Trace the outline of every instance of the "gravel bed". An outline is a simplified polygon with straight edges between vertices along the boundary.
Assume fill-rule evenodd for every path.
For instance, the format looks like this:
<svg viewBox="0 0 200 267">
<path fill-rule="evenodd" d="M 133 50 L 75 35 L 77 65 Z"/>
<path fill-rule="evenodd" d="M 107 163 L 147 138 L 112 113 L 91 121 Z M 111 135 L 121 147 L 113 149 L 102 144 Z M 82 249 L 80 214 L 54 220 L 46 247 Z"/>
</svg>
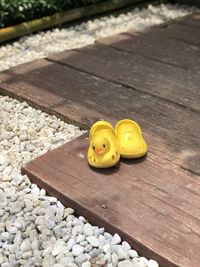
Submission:
<svg viewBox="0 0 200 267">
<path fill-rule="evenodd" d="M 163 4 L 156 7 L 149 5 L 148 8 L 140 10 L 137 8 L 130 12 L 116 16 L 111 15 L 88 21 L 72 27 L 58 29 L 58 28 L 48 31 L 39 33 L 28 37 L 24 37 L 13 43 L 0 47 L 0 71 L 16 65 L 31 61 L 35 59 L 46 57 L 52 53 L 59 52 L 80 47 L 94 43 L 96 39 L 107 36 L 113 35 L 134 28 L 139 30 L 168 21 L 169 20 L 184 16 L 194 11 L 196 9 L 189 7 L 184 7 L 177 5 Z"/>
<path fill-rule="evenodd" d="M 122 242 L 120 236 L 116 234 L 113 236 L 97 226 L 93 226 L 83 217 L 75 217 L 73 209 L 64 207 L 55 197 L 46 196 L 45 189 L 39 189 L 36 185 L 31 183 L 27 176 L 21 175 L 20 170 L 21 164 L 82 134 L 78 127 L 65 123 L 61 120 L 33 108 L 24 102 L 22 103 L 6 96 L 0 96 L 0 209 L 0 267 L 6 267 L 27 266 L 62 267 L 60 266 L 73 267 L 78 267 L 103 266 L 107 263 L 107 267 L 159 267 L 156 261 L 137 256 L 138 254 L 126 241 Z"/>
<path fill-rule="evenodd" d="M 73 209 L 64 207 L 58 200 L 53 197 L 46 196 L 46 192 L 30 182 L 27 176 L 22 176 L 20 172 L 21 164 L 82 134 L 79 128 L 65 123 L 57 118 L 30 107 L 26 102 L 22 103 L 12 98 L 0 96 L 0 219 L 0 267 L 32 266 L 57 267 L 104 267 L 158 267 L 158 262 L 138 256 L 137 252 L 126 242 L 121 240 L 120 236 L 107 233 L 104 229 L 93 226 L 84 218 L 75 216 Z M 0 48 L 0 71 L 35 59 L 44 57 L 52 53 L 79 47 L 94 43 L 96 39 L 128 30 L 132 28 L 141 29 L 161 23 L 190 13 L 195 9 L 169 5 L 161 5 L 157 7 L 150 6 L 146 9 L 140 10 L 136 9 L 126 14 L 122 14 L 116 17 L 112 16 L 104 17 L 83 23 L 77 26 L 43 32 L 30 36 L 22 38 L 11 44 L 5 45 Z"/>
</svg>

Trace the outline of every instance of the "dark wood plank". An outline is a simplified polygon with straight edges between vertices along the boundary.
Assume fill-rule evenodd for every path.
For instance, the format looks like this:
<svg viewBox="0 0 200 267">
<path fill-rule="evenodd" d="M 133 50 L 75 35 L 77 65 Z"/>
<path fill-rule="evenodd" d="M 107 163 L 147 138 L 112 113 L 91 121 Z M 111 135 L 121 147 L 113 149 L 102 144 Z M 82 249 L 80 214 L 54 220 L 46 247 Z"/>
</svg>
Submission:
<svg viewBox="0 0 200 267">
<path fill-rule="evenodd" d="M 193 45 L 199 46 L 200 44 L 200 39 L 199 28 L 195 27 L 187 26 L 187 25 L 182 23 L 182 24 L 175 21 L 175 23 L 167 23 L 158 27 L 154 28 L 154 31 L 163 38 L 167 38 L 179 41 Z M 127 33 L 131 34 L 135 34 L 135 30 L 131 30 Z"/>
<path fill-rule="evenodd" d="M 48 153 L 25 165 L 22 170 L 24 174 L 27 174 L 31 180 L 47 190 L 48 193 L 58 197 L 65 205 L 69 205 L 75 208 L 76 212 L 85 216 L 93 223 L 103 227 L 112 232 L 117 232 L 142 254 L 148 257 L 152 257 L 159 261 L 161 267 L 171 267 L 178 266 L 185 267 L 198 267 L 200 260 L 199 245 L 200 247 L 200 210 L 199 206 L 200 182 L 196 177 L 186 172 L 180 170 L 172 163 L 167 163 L 161 159 L 156 158 L 156 168 L 154 154 L 149 153 L 146 159 L 133 161 L 123 161 L 116 167 L 112 169 L 96 171 L 87 165 L 86 154 L 88 143 L 88 139 L 84 136 Z"/>
<path fill-rule="evenodd" d="M 77 123 L 79 126 L 84 127 L 90 125 L 95 121 L 102 118 L 102 114 L 86 105 L 84 105 L 75 101 L 77 97 L 77 93 L 76 89 L 79 88 L 83 92 L 85 84 L 84 78 L 82 82 L 82 87 L 80 86 L 81 80 L 76 80 L 76 73 L 72 69 L 72 74 L 70 71 L 65 75 L 66 68 L 42 59 L 27 64 L 23 64 L 14 68 L 5 71 L 0 74 L 0 94 L 7 95 L 20 99 L 18 100 L 26 101 L 33 106 L 49 113 L 56 115 L 69 122 Z M 68 91 L 69 87 L 72 94 L 72 99 Z M 63 105 L 67 107 L 67 110 L 62 110 Z M 90 78 L 88 75 L 88 83 L 90 83 Z M 58 85 L 57 84 L 58 78 L 59 80 Z"/>
<path fill-rule="evenodd" d="M 195 7 L 196 10 L 196 7 L 200 7 L 200 4 L 199 0 L 176 0 L 172 2 L 178 3 L 182 5 L 186 5 Z"/>
<path fill-rule="evenodd" d="M 190 15 L 184 18 L 177 20 L 177 24 L 178 23 L 189 26 L 194 28 L 195 27 L 200 28 L 200 12 L 196 12 L 196 13 Z"/>
<path fill-rule="evenodd" d="M 111 46 L 116 48 L 122 50 L 129 52 L 132 54 L 140 55 L 147 58 L 173 65 L 186 69 L 200 73 L 200 47 L 188 44 L 174 40 L 161 37 L 161 36 L 153 32 L 153 30 L 143 32 L 139 32 L 135 31 L 135 34 L 131 36 L 126 34 L 122 34 L 100 39 L 97 42 L 102 44 Z"/>
<path fill-rule="evenodd" d="M 11 69 L 5 71 L 0 73 L 0 93 L 3 94 L 9 95 L 9 96 L 28 101 L 32 105 L 37 107 L 42 106 L 44 110 L 53 106 L 59 103 L 65 99 L 56 93 L 56 80 L 52 81 L 52 86 L 54 86 L 54 91 L 50 90 L 49 86 L 45 82 L 45 77 L 42 79 L 40 70 L 48 68 L 50 64 L 45 60 L 38 60 L 33 63 L 23 64 Z M 31 72 L 31 77 L 29 80 L 29 75 Z M 35 84 L 31 81 L 37 81 Z M 43 90 L 40 89 L 42 85 Z M 37 85 L 40 84 L 40 86 Z"/>
<path fill-rule="evenodd" d="M 0 88 L 4 88 L 4 90 L 20 96 L 24 99 L 31 101 L 42 107 L 48 107 L 47 111 L 52 114 L 56 114 L 69 119 L 69 121 L 78 122 L 78 125 L 85 125 L 89 127 L 95 121 L 99 119 L 111 120 L 114 124 L 117 120 L 128 117 L 134 119 L 139 122 L 144 129 L 144 133 L 150 145 L 151 152 L 159 157 L 163 157 L 196 174 L 200 174 L 200 158 L 199 154 L 200 148 L 199 140 L 200 134 L 200 118 L 198 114 L 176 105 L 157 98 L 105 80 L 79 71 L 71 68 L 43 60 L 40 60 L 27 65 L 22 68 L 12 70 L 12 76 L 9 76 L 10 70 L 0 74 Z"/>
<path fill-rule="evenodd" d="M 124 51 L 118 51 L 106 45 L 96 44 L 74 51 L 64 52 L 50 57 L 51 60 L 76 68 L 91 74 L 114 82 L 119 83 L 137 90 L 157 97 L 161 99 L 169 100 L 171 102 L 176 103 L 196 111 L 200 111 L 200 92 L 199 87 L 200 81 L 200 77 L 198 73 L 194 73 L 172 66 L 168 65 L 137 55 L 132 55 Z"/>
</svg>

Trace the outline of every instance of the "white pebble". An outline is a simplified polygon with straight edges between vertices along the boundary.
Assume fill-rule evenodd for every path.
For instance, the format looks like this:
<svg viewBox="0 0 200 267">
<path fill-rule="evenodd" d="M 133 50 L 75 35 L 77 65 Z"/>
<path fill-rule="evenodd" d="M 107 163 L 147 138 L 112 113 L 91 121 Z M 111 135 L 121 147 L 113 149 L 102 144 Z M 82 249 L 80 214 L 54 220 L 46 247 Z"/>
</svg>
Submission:
<svg viewBox="0 0 200 267">
<path fill-rule="evenodd" d="M 20 250 L 23 252 L 29 251 L 31 248 L 31 244 L 29 239 L 27 238 L 28 239 L 24 239 L 21 244 L 20 246 Z"/>
<path fill-rule="evenodd" d="M 111 240 L 111 245 L 119 245 L 117 244 L 121 243 L 121 237 L 117 234 L 115 234 Z"/>
<path fill-rule="evenodd" d="M 92 225 L 91 225 L 88 223 L 86 223 L 83 228 L 83 231 L 86 236 L 92 236 L 94 233 Z"/>
<path fill-rule="evenodd" d="M 68 240 L 67 245 L 67 249 L 69 252 L 76 243 L 74 239 L 72 238 Z"/>
<path fill-rule="evenodd" d="M 107 254 L 109 251 L 110 253 L 111 247 L 111 245 L 107 243 L 107 244 L 104 245 L 103 248 L 104 253 Z"/>
<path fill-rule="evenodd" d="M 94 247 L 99 247 L 100 244 L 98 239 L 94 236 L 90 236 L 86 237 L 86 240 Z"/>
<path fill-rule="evenodd" d="M 120 246 L 117 252 L 117 253 L 119 260 L 128 259 L 129 258 L 128 253 L 128 251 L 121 246 Z"/>
<path fill-rule="evenodd" d="M 159 267 L 159 264 L 154 260 L 151 259 L 148 261 L 148 265 L 146 266 L 151 267 Z"/>
<path fill-rule="evenodd" d="M 128 251 L 129 256 L 132 258 L 138 257 L 138 255 L 137 251 L 131 249 L 131 250 Z"/>
<path fill-rule="evenodd" d="M 126 249 L 126 250 L 130 250 L 131 248 L 130 244 L 128 242 L 124 241 L 122 243 L 122 247 Z"/>
<path fill-rule="evenodd" d="M 79 243 L 83 242 L 85 240 L 85 236 L 84 235 L 80 235 L 76 238 L 76 242 Z"/>
<path fill-rule="evenodd" d="M 131 262 L 127 260 L 126 260 L 119 262 L 118 267 L 136 267 L 135 264 L 134 264 Z"/>
<path fill-rule="evenodd" d="M 81 267 L 91 267 L 91 263 L 88 261 L 83 263 L 82 263 Z"/>
<path fill-rule="evenodd" d="M 84 248 L 82 246 L 78 245 L 74 245 L 72 248 L 72 254 L 75 256 L 77 256 L 81 254 L 82 252 L 83 254 Z"/>
</svg>

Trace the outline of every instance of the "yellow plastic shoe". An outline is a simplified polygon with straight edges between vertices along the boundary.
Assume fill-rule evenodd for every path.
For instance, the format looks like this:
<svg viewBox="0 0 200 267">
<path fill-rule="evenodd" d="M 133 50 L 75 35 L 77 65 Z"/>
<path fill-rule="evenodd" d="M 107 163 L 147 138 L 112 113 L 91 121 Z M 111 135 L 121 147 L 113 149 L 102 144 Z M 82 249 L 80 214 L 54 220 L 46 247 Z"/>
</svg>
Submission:
<svg viewBox="0 0 200 267">
<path fill-rule="evenodd" d="M 141 129 L 140 128 L 138 124 L 134 121 L 127 119 L 125 119 L 118 122 L 115 128 L 115 134 L 119 145 L 121 157 L 126 158 L 138 158 L 143 156 L 147 153 L 148 147 L 142 135 Z"/>
<path fill-rule="evenodd" d="M 94 167 L 99 168 L 105 168 L 110 167 L 115 165 L 119 162 L 120 156 L 119 149 L 115 135 L 115 132 L 113 126 L 109 123 L 105 121 L 98 121 L 91 127 L 90 132 L 89 141 L 90 143 L 88 151 L 88 156 L 87 154 L 89 164 Z"/>
</svg>

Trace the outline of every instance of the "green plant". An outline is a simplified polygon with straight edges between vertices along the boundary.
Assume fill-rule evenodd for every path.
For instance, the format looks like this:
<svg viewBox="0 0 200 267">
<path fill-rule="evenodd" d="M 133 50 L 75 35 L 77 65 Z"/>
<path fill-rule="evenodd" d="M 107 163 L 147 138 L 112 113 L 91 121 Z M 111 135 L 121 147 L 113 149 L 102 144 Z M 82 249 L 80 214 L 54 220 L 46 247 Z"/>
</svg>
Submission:
<svg viewBox="0 0 200 267">
<path fill-rule="evenodd" d="M 0 0 L 0 28 L 8 26 L 17 24 L 22 22 L 27 21 L 34 19 L 39 18 L 50 15 L 54 13 L 64 11 L 72 8 L 85 6 L 94 3 L 98 2 L 102 2 L 102 0 Z"/>
</svg>

